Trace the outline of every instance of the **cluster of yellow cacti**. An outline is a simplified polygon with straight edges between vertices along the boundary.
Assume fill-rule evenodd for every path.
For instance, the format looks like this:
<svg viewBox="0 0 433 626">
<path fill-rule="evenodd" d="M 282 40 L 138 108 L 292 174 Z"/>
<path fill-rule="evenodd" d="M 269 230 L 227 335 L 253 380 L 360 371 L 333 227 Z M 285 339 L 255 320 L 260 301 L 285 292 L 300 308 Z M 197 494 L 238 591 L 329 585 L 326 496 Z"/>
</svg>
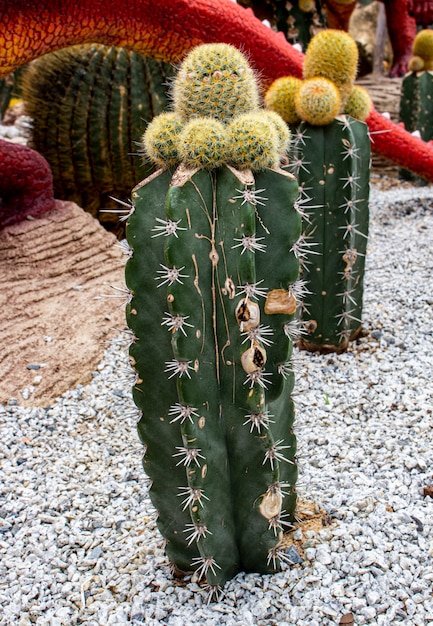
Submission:
<svg viewBox="0 0 433 626">
<path fill-rule="evenodd" d="M 412 50 L 413 55 L 409 61 L 408 66 L 409 71 L 413 72 L 426 71 L 433 71 L 433 30 L 429 29 L 426 29 L 419 32 L 416 36 L 413 43 Z"/>
<path fill-rule="evenodd" d="M 357 72 L 358 58 L 358 49 L 355 41 L 347 32 L 332 29 L 328 29 L 320 32 L 312 38 L 306 51 L 303 69 L 303 80 L 288 76 L 277 79 L 270 87 L 265 97 L 266 106 L 271 110 L 276 112 L 290 125 L 302 120 L 314 125 L 327 125 L 339 114 L 346 113 L 359 120 L 364 121 L 371 111 L 372 103 L 367 90 L 354 84 Z"/>
<path fill-rule="evenodd" d="M 259 92 L 255 75 L 244 55 L 229 44 L 204 44 L 192 50 L 185 59 L 173 83 L 173 111 L 159 115 L 150 123 L 143 137 L 143 145 L 146 156 L 159 167 L 171 167 L 182 162 L 191 167 L 215 168 L 225 162 L 239 168 L 249 168 L 255 170 L 277 166 L 281 156 L 286 154 L 290 140 L 290 132 L 281 117 L 276 112 L 260 109 L 259 104 Z"/>
</svg>

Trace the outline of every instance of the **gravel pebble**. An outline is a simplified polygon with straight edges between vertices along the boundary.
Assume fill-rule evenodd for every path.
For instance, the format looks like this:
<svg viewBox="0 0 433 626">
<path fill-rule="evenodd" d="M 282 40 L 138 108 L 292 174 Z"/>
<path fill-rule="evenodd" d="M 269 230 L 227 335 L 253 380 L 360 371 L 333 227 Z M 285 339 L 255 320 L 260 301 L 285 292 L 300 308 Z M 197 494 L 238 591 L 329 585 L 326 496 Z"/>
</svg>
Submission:
<svg viewBox="0 0 433 626">
<path fill-rule="evenodd" d="M 116 338 L 107 350 L 90 383 L 70 390 L 46 408 L 23 408 L 18 397 L 0 408 L 0 626 L 45 626 L 146 624 L 174 626 L 199 625 L 322 626 L 337 625 L 342 615 L 353 613 L 356 625 L 389 625 L 424 626 L 433 623 L 433 498 L 423 496 L 423 488 L 433 483 L 432 373 L 433 301 L 433 188 L 429 187 L 386 191 L 372 190 L 370 239 L 367 260 L 364 319 L 366 334 L 341 355 L 296 354 L 298 369 L 296 392 L 301 497 L 319 505 L 335 522 L 321 532 L 303 531 L 296 536 L 303 544 L 303 561 L 271 576 L 241 573 L 226 585 L 221 601 L 208 605 L 206 593 L 194 582 L 181 583 L 172 576 L 155 523 L 155 512 L 146 493 L 146 480 L 140 464 L 143 450 L 135 430 L 136 413 L 127 384 L 119 381 L 118 372 L 127 365 L 126 347 Z"/>
</svg>

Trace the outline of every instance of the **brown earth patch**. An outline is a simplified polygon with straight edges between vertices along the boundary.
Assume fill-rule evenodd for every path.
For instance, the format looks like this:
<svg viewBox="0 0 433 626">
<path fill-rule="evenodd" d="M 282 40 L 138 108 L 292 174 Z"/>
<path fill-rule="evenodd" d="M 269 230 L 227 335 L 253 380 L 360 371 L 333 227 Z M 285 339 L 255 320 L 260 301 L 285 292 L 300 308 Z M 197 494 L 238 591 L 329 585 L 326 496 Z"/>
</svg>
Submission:
<svg viewBox="0 0 433 626">
<path fill-rule="evenodd" d="M 114 236 L 106 232 L 98 222 L 75 204 L 58 202 L 57 210 L 38 220 L 28 220 L 0 231 L 0 301 L 1 323 L 0 364 L 0 403 L 15 397 L 20 405 L 45 406 L 67 390 L 81 383 L 87 383 L 100 360 L 108 339 L 114 335 L 110 328 L 124 328 L 124 310 L 121 300 L 97 297 L 103 294 L 117 293 L 109 287 L 124 285 L 123 273 L 124 257 Z"/>
</svg>

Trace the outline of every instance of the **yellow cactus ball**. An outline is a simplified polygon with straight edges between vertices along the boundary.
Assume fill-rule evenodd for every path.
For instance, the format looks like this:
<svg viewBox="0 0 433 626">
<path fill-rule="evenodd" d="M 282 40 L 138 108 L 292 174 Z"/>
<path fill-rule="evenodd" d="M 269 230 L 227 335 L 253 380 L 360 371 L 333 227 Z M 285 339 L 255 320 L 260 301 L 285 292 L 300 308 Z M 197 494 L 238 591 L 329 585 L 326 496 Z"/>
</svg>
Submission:
<svg viewBox="0 0 433 626">
<path fill-rule="evenodd" d="M 415 37 L 412 48 L 413 55 L 421 57 L 425 61 L 429 61 L 433 60 L 433 30 L 428 29 L 424 29 L 419 32 Z"/>
<path fill-rule="evenodd" d="M 215 44 L 204 44 L 192 49 L 183 62 L 173 84 L 172 94 L 174 103 L 174 110 L 182 120 L 187 120 L 197 117 L 214 117 L 226 122 L 236 115 L 253 111 L 259 107 L 259 92 L 256 78 L 246 58 L 237 48 L 229 44 L 217 43 Z"/>
<path fill-rule="evenodd" d="M 316 4 L 315 0 L 299 0 L 298 5 L 299 9 L 304 12 L 311 12 L 316 10 Z"/>
<path fill-rule="evenodd" d="M 261 113 L 269 120 L 274 127 L 277 133 L 278 139 L 278 151 L 281 156 L 285 156 L 289 148 L 291 139 L 291 133 L 289 127 L 279 114 L 273 111 L 269 110 L 265 110 Z"/>
<path fill-rule="evenodd" d="M 213 118 L 198 118 L 192 120 L 185 125 L 178 138 L 178 150 L 181 160 L 191 167 L 202 167 L 210 169 L 220 166 L 227 159 L 227 127 L 221 122 Z"/>
<path fill-rule="evenodd" d="M 411 72 L 419 72 L 424 70 L 425 68 L 425 62 L 423 58 L 422 60 L 422 57 L 415 55 L 410 58 L 408 62 L 408 71 Z"/>
<path fill-rule="evenodd" d="M 345 106 L 344 112 L 354 118 L 362 122 L 367 119 L 373 107 L 373 103 L 370 96 L 369 92 L 363 87 L 357 85 L 354 86 Z"/>
<path fill-rule="evenodd" d="M 181 131 L 182 127 L 181 123 L 177 116 L 171 112 L 160 114 L 153 119 L 148 126 L 144 134 L 142 140 L 145 154 L 154 164 L 164 167 L 168 167 L 179 162 L 179 157 L 176 144 L 176 140 Z"/>
<path fill-rule="evenodd" d="M 296 109 L 298 114 L 301 119 L 313 125 L 318 125 L 320 126 L 330 124 L 339 112 L 341 103 L 340 94 L 335 84 L 326 78 L 318 77 L 305 80 L 297 94 L 296 99 Z"/>
<path fill-rule="evenodd" d="M 277 78 L 271 85 L 265 95 L 265 104 L 267 108 L 279 114 L 286 123 L 295 124 L 300 121 L 296 111 L 295 102 L 295 96 L 302 84 L 302 80 L 292 76 Z"/>
<path fill-rule="evenodd" d="M 275 126 L 263 112 L 257 112 L 257 113 L 245 114 L 238 116 L 232 120 L 228 126 L 229 156 L 229 162 L 236 167 L 241 168 L 249 168 L 253 170 L 261 170 L 265 168 L 270 168 L 278 166 L 280 157 L 279 148 L 280 143 Z"/>
<path fill-rule="evenodd" d="M 310 41 L 305 54 L 303 70 L 303 75 L 305 79 L 321 76 L 327 78 L 333 82 L 340 88 L 348 83 L 353 83 L 356 77 L 357 71 L 359 54 L 357 45 L 354 39 L 346 32 L 334 29 L 326 29 L 316 34 Z"/>
</svg>

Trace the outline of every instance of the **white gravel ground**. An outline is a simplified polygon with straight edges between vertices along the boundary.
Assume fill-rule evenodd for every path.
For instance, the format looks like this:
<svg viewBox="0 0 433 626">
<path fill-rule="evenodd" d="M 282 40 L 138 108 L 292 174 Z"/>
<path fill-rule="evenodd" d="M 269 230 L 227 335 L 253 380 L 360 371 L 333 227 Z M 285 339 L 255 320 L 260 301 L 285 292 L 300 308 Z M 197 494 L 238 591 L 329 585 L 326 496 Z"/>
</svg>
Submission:
<svg viewBox="0 0 433 626">
<path fill-rule="evenodd" d="M 297 420 L 302 474 L 298 489 L 302 497 L 318 504 L 337 522 L 317 533 L 299 531 L 305 552 L 305 561 L 274 576 L 240 575 L 226 585 L 223 600 L 207 606 L 205 593 L 195 584 L 173 580 L 156 527 L 141 465 L 142 450 L 135 429 L 135 416 L 128 386 L 119 381 L 118 371 L 127 364 L 125 347 L 113 341 L 89 385 L 71 390 L 49 407 L 28 409 L 19 406 L 19 397 L 0 407 L 0 626 L 46 626 L 139 624 L 181 626 L 187 625 L 324 626 L 338 624 L 342 614 L 353 613 L 356 625 L 394 625 L 421 626 L 433 624 L 433 498 L 423 496 L 423 488 L 433 484 L 433 244 L 433 188 L 372 192 L 372 215 L 366 276 L 364 323 L 368 334 L 343 355 L 297 354 L 299 369 L 296 388 Z"/>
</svg>

